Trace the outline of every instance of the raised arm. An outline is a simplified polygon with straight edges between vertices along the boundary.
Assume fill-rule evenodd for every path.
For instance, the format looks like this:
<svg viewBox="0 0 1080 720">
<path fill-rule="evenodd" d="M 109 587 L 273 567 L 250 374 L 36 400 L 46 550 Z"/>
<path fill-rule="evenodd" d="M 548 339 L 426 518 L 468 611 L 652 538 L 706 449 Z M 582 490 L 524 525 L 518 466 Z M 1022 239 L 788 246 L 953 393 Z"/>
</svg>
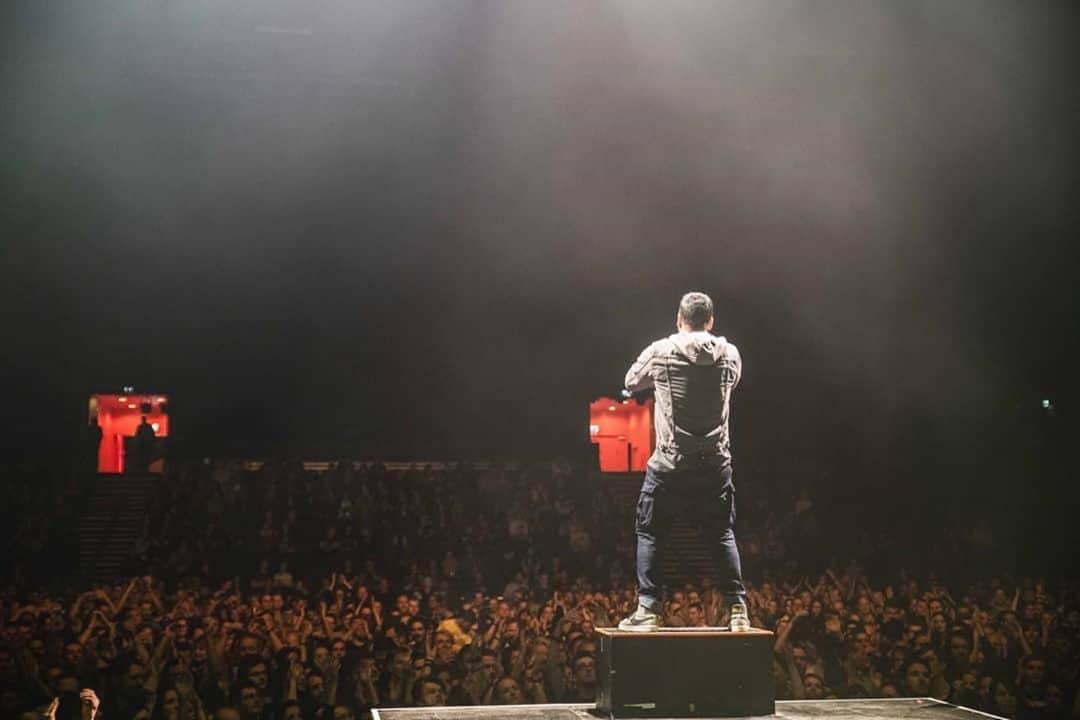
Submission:
<svg viewBox="0 0 1080 720">
<path fill-rule="evenodd" d="M 114 618 L 119 611 L 123 609 L 129 600 L 139 578 L 133 578 L 129 583 L 119 601 L 113 609 Z"/>
<path fill-rule="evenodd" d="M 96 595 L 106 606 L 110 614 L 115 617 L 118 610 L 119 609 L 117 605 L 113 603 L 112 599 L 104 589 L 96 591 Z M 125 591 L 125 597 L 127 592 Z"/>
<path fill-rule="evenodd" d="M 807 610 L 801 610 L 794 615 L 777 637 L 774 643 L 774 652 L 783 652 L 788 645 L 788 639 L 790 634 L 796 623 L 804 617 L 808 616 Z"/>
<path fill-rule="evenodd" d="M 795 663 L 791 645 L 785 642 L 783 649 L 783 653 L 792 693 L 793 700 L 801 700 L 805 699 L 805 688 L 799 671 Z"/>
<path fill-rule="evenodd" d="M 285 695 L 285 700 L 298 700 L 298 684 L 300 679 L 303 675 L 303 666 L 295 659 L 290 662 L 288 673 L 288 680 Z"/>
<path fill-rule="evenodd" d="M 223 627 L 219 627 L 216 635 L 206 635 L 208 665 L 212 675 L 214 675 L 220 687 L 228 688 L 229 673 L 226 658 L 226 647 L 229 636 Z"/>
<path fill-rule="evenodd" d="M 272 621 L 269 616 L 264 616 L 264 624 L 266 629 L 266 633 L 272 649 L 275 654 L 279 653 L 285 646 L 277 632 Z"/>
<path fill-rule="evenodd" d="M 651 372 L 656 356 L 656 346 L 654 342 L 642 351 L 627 372 L 624 383 L 626 389 L 633 393 L 653 387 L 653 380 Z"/>
<path fill-rule="evenodd" d="M 79 644 L 85 647 L 88 643 L 93 634 L 93 632 L 96 628 L 98 620 L 97 612 L 95 612 L 91 617 L 87 625 L 78 638 Z"/>
</svg>

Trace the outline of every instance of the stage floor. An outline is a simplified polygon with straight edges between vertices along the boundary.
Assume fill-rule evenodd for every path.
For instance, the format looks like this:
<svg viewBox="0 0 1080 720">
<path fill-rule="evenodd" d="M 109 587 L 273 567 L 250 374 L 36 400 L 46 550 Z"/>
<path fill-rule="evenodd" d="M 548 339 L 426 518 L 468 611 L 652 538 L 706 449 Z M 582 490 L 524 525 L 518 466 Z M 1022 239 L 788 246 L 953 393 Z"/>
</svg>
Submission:
<svg viewBox="0 0 1080 720">
<path fill-rule="evenodd" d="M 903 699 L 884 699 L 777 701 L 775 717 L 790 720 L 915 720 L 975 720 L 998 717 L 978 711 L 929 698 L 907 698 Z M 602 716 L 594 713 L 595 704 L 548 704 L 542 705 L 486 706 L 415 708 L 385 708 L 372 711 L 373 720 L 594 720 Z"/>
</svg>

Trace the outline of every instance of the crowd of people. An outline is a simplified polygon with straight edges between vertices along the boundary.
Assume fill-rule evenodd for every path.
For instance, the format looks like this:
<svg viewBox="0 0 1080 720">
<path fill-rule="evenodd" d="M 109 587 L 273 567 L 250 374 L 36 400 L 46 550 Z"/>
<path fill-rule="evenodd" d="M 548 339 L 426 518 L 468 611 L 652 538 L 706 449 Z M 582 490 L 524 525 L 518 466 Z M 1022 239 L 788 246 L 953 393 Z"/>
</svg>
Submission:
<svg viewBox="0 0 1080 720">
<path fill-rule="evenodd" d="M 341 463 L 325 472 L 306 471 L 299 463 L 267 464 L 255 470 L 233 462 L 176 465 L 161 479 L 121 580 L 80 582 L 28 572 L 27 541 L 42 553 L 53 540 L 70 550 L 70 533 L 48 531 L 50 521 L 23 517 L 0 599 L 0 718 L 90 720 L 99 705 L 105 720 L 349 720 L 364 717 L 372 707 L 594 701 L 599 627 L 611 626 L 635 608 L 633 511 L 635 481 L 583 475 L 564 462 L 519 466 L 388 469 L 378 464 Z M 783 503 L 767 485 L 739 484 L 741 538 L 752 625 L 776 631 L 774 665 L 777 699 L 931 696 L 1010 718 L 1080 718 L 1080 593 L 1071 581 L 960 567 L 962 558 L 986 541 L 957 527 L 931 541 L 850 528 L 854 539 L 836 528 L 835 509 L 817 506 L 805 493 Z M 727 623 L 727 607 L 706 576 L 667 586 L 663 624 L 709 626 Z M 29 488 L 21 506 L 32 517 L 57 508 Z M 937 551 L 919 560 L 894 548 L 929 546 Z M 65 498 L 78 498 L 79 483 L 70 483 Z"/>
</svg>

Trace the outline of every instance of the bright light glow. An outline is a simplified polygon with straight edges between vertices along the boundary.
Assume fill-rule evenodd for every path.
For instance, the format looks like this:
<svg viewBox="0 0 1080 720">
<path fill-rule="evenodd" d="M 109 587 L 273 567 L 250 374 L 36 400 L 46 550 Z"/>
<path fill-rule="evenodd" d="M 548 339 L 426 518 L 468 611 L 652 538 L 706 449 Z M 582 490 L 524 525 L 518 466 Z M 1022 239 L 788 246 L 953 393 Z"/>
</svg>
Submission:
<svg viewBox="0 0 1080 720">
<path fill-rule="evenodd" d="M 122 396 L 118 398 L 118 401 L 122 403 L 125 402 L 127 402 L 128 398 L 126 396 Z"/>
<path fill-rule="evenodd" d="M 595 424 L 590 424 L 590 435 L 598 434 L 600 429 L 599 425 Z"/>
<path fill-rule="evenodd" d="M 162 403 L 166 402 L 166 398 L 164 397 L 157 397 L 156 400 L 158 403 Z"/>
<path fill-rule="evenodd" d="M 608 407 L 609 411 L 615 411 L 617 408 L 617 406 L 613 405 L 612 405 Z"/>
<path fill-rule="evenodd" d="M 127 407 L 130 409 L 134 409 L 138 406 L 137 405 L 133 403 L 129 403 Z"/>
<path fill-rule="evenodd" d="M 1051 401 L 1048 399 L 1043 399 L 1042 402 L 1042 407 L 1045 409 L 1049 409 L 1051 406 Z"/>
<path fill-rule="evenodd" d="M 159 430 L 159 423 L 155 422 L 156 423 L 151 423 L 151 426 L 156 434 Z"/>
</svg>

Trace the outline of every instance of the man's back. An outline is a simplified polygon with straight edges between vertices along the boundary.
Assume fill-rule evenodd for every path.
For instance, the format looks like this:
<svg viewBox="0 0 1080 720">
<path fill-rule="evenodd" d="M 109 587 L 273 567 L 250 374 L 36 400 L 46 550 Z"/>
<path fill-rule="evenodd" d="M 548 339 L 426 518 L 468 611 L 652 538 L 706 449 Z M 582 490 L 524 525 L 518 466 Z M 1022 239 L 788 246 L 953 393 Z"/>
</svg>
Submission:
<svg viewBox="0 0 1080 720">
<path fill-rule="evenodd" d="M 641 353 L 626 375 L 625 386 L 634 392 L 652 387 L 655 391 L 655 407 L 656 449 L 648 463 L 654 469 L 667 471 L 702 465 L 722 466 L 730 463 L 729 421 L 730 395 L 741 377 L 742 363 L 738 348 L 724 338 L 701 330 L 680 332 L 654 342 Z"/>
</svg>

